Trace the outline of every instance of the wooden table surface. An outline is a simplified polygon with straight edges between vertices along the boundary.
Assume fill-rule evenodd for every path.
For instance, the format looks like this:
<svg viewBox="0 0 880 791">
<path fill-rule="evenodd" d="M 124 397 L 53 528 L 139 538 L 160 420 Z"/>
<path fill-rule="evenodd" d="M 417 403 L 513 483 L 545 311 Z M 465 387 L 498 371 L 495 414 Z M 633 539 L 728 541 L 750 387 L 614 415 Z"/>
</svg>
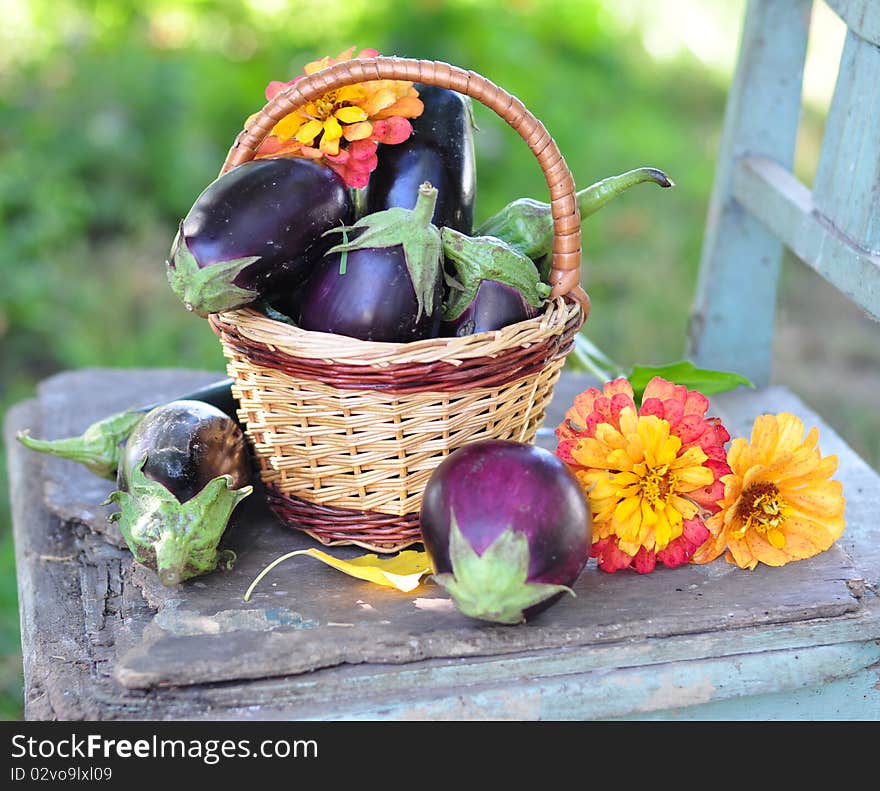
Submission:
<svg viewBox="0 0 880 791">
<path fill-rule="evenodd" d="M 216 373 L 172 370 L 81 370 L 46 379 L 34 399 L 15 405 L 5 420 L 18 568 L 27 719 L 479 719 L 742 718 L 880 719 L 880 648 L 878 476 L 823 423 L 789 392 L 779 388 L 722 395 L 712 405 L 734 435 L 747 432 L 756 414 L 788 410 L 819 426 L 823 453 L 838 452 L 847 502 L 847 531 L 833 548 L 817 557 L 776 569 L 740 570 L 723 561 L 648 574 L 599 572 L 592 561 L 576 583 L 576 598 L 567 597 L 527 624 L 510 628 L 470 620 L 454 609 L 444 590 L 427 581 L 409 595 L 350 578 L 307 556 L 289 560 L 265 578 L 247 604 L 242 595 L 260 570 L 281 553 L 320 544 L 280 523 L 266 508 L 258 490 L 238 508 L 223 543 L 239 554 L 233 571 L 213 573 L 170 589 L 159 585 L 154 574 L 134 564 L 101 503 L 114 486 L 76 464 L 28 451 L 13 439 L 20 428 L 46 438 L 75 435 L 96 419 L 134 405 L 170 398 L 223 376 Z M 555 427 L 574 395 L 592 383 L 587 377 L 563 375 L 544 426 Z M 363 553 L 357 548 L 332 548 L 339 557 Z M 546 429 L 539 441 L 553 448 L 552 433 Z"/>
</svg>

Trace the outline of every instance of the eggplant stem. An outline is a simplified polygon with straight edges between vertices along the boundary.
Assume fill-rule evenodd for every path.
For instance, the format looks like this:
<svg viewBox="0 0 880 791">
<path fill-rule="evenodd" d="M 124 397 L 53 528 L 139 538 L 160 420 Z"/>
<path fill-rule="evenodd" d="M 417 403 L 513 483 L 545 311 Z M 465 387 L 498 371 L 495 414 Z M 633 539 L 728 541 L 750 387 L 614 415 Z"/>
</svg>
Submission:
<svg viewBox="0 0 880 791">
<path fill-rule="evenodd" d="M 647 182 L 653 182 L 664 188 L 674 187 L 674 183 L 663 170 L 651 167 L 642 167 L 609 177 L 593 184 L 577 192 L 575 196 L 582 219 L 592 215 L 624 191 L 637 184 Z"/>
</svg>

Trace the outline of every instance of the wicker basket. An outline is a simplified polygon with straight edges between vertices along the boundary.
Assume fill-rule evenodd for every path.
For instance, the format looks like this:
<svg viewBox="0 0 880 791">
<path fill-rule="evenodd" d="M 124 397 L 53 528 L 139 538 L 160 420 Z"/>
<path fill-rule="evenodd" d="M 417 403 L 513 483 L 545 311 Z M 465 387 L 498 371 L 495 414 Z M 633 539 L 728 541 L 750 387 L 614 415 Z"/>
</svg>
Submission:
<svg viewBox="0 0 880 791">
<path fill-rule="evenodd" d="M 208 320 L 222 344 L 241 418 L 260 465 L 271 507 L 287 525 L 306 532 L 324 544 L 351 544 L 389 553 L 421 540 L 418 518 L 422 492 L 432 471 L 452 450 L 478 439 L 495 438 L 532 442 L 564 362 L 590 307 L 580 283 L 580 222 L 573 179 L 556 145 L 540 122 L 515 98 L 480 75 L 440 62 L 379 57 L 342 62 L 303 78 L 275 96 L 236 138 L 220 173 L 248 160 L 279 119 L 327 91 L 372 79 L 408 80 L 452 89 L 480 101 L 509 123 L 529 145 L 547 179 L 554 219 L 554 238 L 551 300 L 541 316 L 497 330 L 464 337 L 427 339 L 403 344 L 370 342 L 338 335 L 306 331 L 271 319 L 251 309 L 212 314 Z"/>
</svg>

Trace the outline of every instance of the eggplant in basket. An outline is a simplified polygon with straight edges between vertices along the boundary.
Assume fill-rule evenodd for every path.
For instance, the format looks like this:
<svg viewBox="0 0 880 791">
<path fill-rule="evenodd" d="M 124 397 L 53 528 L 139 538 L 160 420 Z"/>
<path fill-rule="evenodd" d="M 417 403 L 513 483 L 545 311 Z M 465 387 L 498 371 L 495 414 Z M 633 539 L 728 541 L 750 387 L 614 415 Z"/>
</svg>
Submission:
<svg viewBox="0 0 880 791">
<path fill-rule="evenodd" d="M 327 230 L 352 220 L 354 209 L 351 194 L 340 176 L 329 168 L 302 158 L 274 158 L 246 162 L 221 175 L 201 193 L 181 223 L 166 265 L 170 286 L 187 308 L 202 316 L 215 312 L 238 308 L 289 290 L 301 284 L 331 244 L 323 235 Z"/>
</svg>

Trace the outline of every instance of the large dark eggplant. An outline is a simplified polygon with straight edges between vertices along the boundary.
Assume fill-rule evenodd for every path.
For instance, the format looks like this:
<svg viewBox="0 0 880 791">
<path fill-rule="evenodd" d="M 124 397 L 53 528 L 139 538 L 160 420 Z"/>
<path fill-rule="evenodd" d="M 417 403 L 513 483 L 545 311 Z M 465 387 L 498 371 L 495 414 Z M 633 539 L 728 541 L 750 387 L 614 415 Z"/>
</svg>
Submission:
<svg viewBox="0 0 880 791">
<path fill-rule="evenodd" d="M 319 264 L 301 294 L 274 302 L 273 307 L 286 315 L 297 318 L 297 324 L 307 330 L 340 334 L 371 341 L 406 342 L 436 336 L 440 320 L 443 285 L 440 232 L 430 221 L 438 192 L 431 184 L 422 184 L 415 209 L 393 208 L 364 217 L 353 226 L 341 230 L 354 237 L 333 247 Z"/>
<path fill-rule="evenodd" d="M 361 196 L 363 215 L 395 207 L 411 209 L 415 206 L 420 185 L 427 181 L 437 188 L 439 193 L 432 220 L 437 227 L 451 227 L 463 233 L 471 233 L 476 191 L 476 171 L 474 145 L 474 125 L 470 97 L 438 86 L 415 84 L 425 109 L 419 117 L 412 119 L 413 134 L 404 142 L 393 145 L 379 145 L 378 164 Z"/>
<path fill-rule="evenodd" d="M 117 502 L 120 510 L 111 515 L 136 560 L 156 572 L 163 585 L 174 585 L 186 579 L 213 571 L 221 563 L 227 563 L 235 558 L 231 551 L 218 552 L 218 545 L 236 505 L 252 492 L 252 463 L 243 433 L 237 422 L 217 408 L 200 401 L 175 401 L 153 409 L 144 416 L 125 442 L 118 469 L 117 488 L 105 503 Z"/>
<path fill-rule="evenodd" d="M 353 221 L 354 207 L 350 191 L 334 171 L 315 162 L 299 158 L 276 158 L 247 162 L 219 177 L 201 193 L 182 222 L 166 263 L 169 284 L 187 308 L 201 315 L 245 306 L 291 289 L 305 280 L 313 265 L 328 249 L 330 242 L 324 235 L 326 230 Z"/>
</svg>

